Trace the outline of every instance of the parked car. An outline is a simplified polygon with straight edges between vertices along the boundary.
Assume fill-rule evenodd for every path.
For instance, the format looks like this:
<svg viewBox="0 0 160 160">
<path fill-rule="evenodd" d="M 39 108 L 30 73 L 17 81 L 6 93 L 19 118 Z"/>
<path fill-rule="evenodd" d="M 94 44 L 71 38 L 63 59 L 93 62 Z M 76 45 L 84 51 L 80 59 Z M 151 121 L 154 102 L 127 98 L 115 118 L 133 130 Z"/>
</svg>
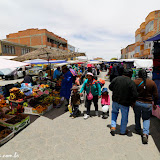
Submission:
<svg viewBox="0 0 160 160">
<path fill-rule="evenodd" d="M 43 66 L 36 66 L 32 67 L 32 68 L 28 70 L 28 74 L 32 76 L 36 76 L 43 77 L 43 70 L 44 72 Z"/>
<path fill-rule="evenodd" d="M 15 68 L 9 69 L 11 68 L 1 69 L 0 72 L 0 76 L 6 80 L 9 79 L 16 79 L 24 77 L 22 69 L 22 67 L 18 67 L 20 68 Z"/>
</svg>

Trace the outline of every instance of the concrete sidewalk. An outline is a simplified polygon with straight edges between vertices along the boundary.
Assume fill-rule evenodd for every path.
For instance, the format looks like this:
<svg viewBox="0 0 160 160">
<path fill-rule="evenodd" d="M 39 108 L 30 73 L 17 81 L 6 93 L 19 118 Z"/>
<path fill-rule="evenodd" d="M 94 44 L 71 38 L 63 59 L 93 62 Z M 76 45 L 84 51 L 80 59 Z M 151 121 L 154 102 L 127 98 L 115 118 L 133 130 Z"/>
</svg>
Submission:
<svg viewBox="0 0 160 160">
<path fill-rule="evenodd" d="M 40 117 L 11 140 L 0 148 L 0 155 L 14 155 L 16 151 L 20 158 L 0 158 L 1 159 L 6 159 L 35 160 L 160 160 L 160 154 L 152 136 L 149 136 L 149 145 L 143 145 L 140 136 L 134 133 L 134 115 L 132 109 L 130 109 L 129 118 L 128 128 L 133 132 L 131 137 L 118 135 L 121 115 L 120 114 L 118 118 L 117 133 L 115 137 L 110 136 L 110 130 L 111 116 L 106 121 L 100 117 L 93 116 L 85 121 L 82 116 L 74 119 L 69 118 L 69 114 L 68 112 L 61 115 L 56 118 L 52 119 L 42 116 Z M 153 118 L 155 122 L 151 124 L 151 133 L 158 137 L 157 141 L 160 143 L 160 133 L 157 129 L 160 125 L 160 120 Z M 83 112 L 85 109 L 84 105 L 80 105 L 80 110 Z M 99 110 L 101 110 L 100 101 L 99 99 Z M 107 88 L 110 82 L 106 82 L 106 86 Z M 102 73 L 102 79 L 104 74 Z M 92 105 L 92 111 L 94 108 Z M 154 126 L 156 123 L 157 127 Z M 111 113 L 111 106 L 110 111 Z"/>
</svg>

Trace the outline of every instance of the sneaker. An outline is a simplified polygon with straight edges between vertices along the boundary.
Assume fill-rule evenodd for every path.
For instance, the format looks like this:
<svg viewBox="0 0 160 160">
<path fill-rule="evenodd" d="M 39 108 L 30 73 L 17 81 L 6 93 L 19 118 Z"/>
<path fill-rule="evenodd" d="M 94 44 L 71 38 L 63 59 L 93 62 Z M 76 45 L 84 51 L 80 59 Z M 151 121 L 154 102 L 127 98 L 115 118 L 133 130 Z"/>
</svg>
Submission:
<svg viewBox="0 0 160 160">
<path fill-rule="evenodd" d="M 111 127 L 110 132 L 112 136 L 115 136 L 115 132 L 116 128 L 115 127 Z"/>
<path fill-rule="evenodd" d="M 108 117 L 108 115 L 104 115 L 103 114 L 102 119 L 107 119 Z"/>
<path fill-rule="evenodd" d="M 143 144 L 148 144 L 148 135 L 144 134 L 143 133 L 142 140 Z"/>
<path fill-rule="evenodd" d="M 71 118 L 73 119 L 76 118 L 75 114 L 74 116 L 73 114 Z"/>
<path fill-rule="evenodd" d="M 97 111 L 95 111 L 95 115 L 98 116 L 99 116 L 99 112 Z"/>
<path fill-rule="evenodd" d="M 88 119 L 89 117 L 89 115 L 85 114 L 84 117 L 84 119 Z"/>
</svg>

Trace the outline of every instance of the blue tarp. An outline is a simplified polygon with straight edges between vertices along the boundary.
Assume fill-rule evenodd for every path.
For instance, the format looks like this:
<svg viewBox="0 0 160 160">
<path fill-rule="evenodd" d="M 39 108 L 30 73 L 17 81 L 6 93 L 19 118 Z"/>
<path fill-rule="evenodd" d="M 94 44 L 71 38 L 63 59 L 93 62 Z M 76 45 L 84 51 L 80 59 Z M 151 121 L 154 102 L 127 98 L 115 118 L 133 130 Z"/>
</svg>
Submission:
<svg viewBox="0 0 160 160">
<path fill-rule="evenodd" d="M 155 36 L 151 38 L 150 38 L 147 40 L 145 41 L 156 41 L 160 40 L 160 34 L 159 34 Z"/>
</svg>

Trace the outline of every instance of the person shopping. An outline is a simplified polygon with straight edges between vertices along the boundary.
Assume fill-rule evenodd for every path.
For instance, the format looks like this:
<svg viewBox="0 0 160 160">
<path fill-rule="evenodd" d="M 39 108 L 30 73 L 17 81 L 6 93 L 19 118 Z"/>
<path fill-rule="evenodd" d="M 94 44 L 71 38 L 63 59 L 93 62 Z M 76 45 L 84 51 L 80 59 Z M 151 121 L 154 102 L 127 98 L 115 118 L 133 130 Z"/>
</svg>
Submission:
<svg viewBox="0 0 160 160">
<path fill-rule="evenodd" d="M 150 118 L 152 113 L 152 105 L 154 109 L 156 109 L 156 105 L 158 98 L 158 94 L 157 87 L 154 81 L 149 79 L 147 79 L 147 74 L 145 70 L 143 69 L 138 72 L 138 76 L 139 78 L 135 80 L 134 81 L 137 87 L 138 94 L 138 98 L 133 108 L 135 115 L 135 129 L 138 134 L 141 134 L 141 124 L 140 120 L 142 116 L 143 124 L 143 131 L 142 140 L 143 144 L 147 144 L 148 142 L 149 131 L 150 125 Z M 153 101 L 153 105 L 152 104 L 152 100 Z"/>
<path fill-rule="evenodd" d="M 97 117 L 98 115 L 98 99 L 101 98 L 101 87 L 99 83 L 93 78 L 94 75 L 90 72 L 87 73 L 87 78 L 84 82 L 80 91 L 80 95 L 82 96 L 83 95 L 82 93 L 85 89 L 87 94 L 86 99 L 86 104 L 87 112 L 84 116 L 84 119 L 88 119 L 90 116 L 90 109 L 92 101 L 93 101 L 95 108 L 95 113 Z"/>
<path fill-rule="evenodd" d="M 136 101 L 137 97 L 137 91 L 135 83 L 130 79 L 130 70 L 128 69 L 124 69 L 123 76 L 119 76 L 113 79 L 110 85 L 109 84 L 109 89 L 113 92 L 112 97 L 113 102 L 112 105 L 112 111 L 111 124 L 111 128 L 110 132 L 112 136 L 115 136 L 116 127 L 117 117 L 118 119 L 119 110 L 121 110 L 122 117 L 121 120 L 120 135 L 126 135 L 128 134 L 128 130 L 126 130 L 127 125 L 128 123 L 129 107 L 133 105 Z"/>
</svg>

